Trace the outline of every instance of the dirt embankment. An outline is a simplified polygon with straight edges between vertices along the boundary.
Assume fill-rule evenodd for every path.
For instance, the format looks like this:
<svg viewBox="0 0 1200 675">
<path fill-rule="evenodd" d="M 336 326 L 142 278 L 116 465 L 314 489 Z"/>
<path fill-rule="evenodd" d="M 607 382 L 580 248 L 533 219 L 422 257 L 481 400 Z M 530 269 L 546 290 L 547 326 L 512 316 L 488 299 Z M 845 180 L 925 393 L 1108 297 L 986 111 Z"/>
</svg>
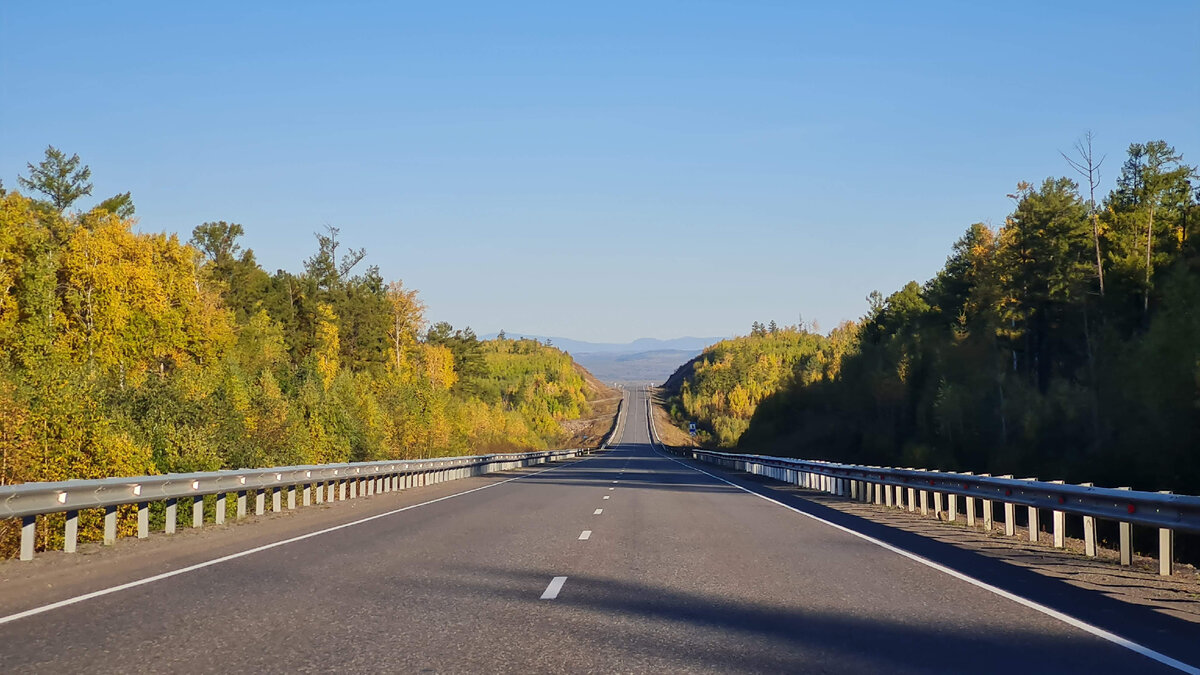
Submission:
<svg viewBox="0 0 1200 675">
<path fill-rule="evenodd" d="M 677 426 L 665 409 L 666 401 L 670 393 L 663 388 L 652 388 L 650 394 L 653 404 L 655 427 L 663 444 L 674 447 L 700 447 L 699 443 L 686 431 Z"/>
<path fill-rule="evenodd" d="M 606 385 L 577 363 L 573 366 L 585 380 L 586 391 L 591 411 L 588 417 L 575 420 L 565 420 L 560 423 L 564 431 L 569 435 L 563 442 L 563 448 L 597 448 L 605 436 L 613 426 L 622 396 L 621 391 Z"/>
</svg>

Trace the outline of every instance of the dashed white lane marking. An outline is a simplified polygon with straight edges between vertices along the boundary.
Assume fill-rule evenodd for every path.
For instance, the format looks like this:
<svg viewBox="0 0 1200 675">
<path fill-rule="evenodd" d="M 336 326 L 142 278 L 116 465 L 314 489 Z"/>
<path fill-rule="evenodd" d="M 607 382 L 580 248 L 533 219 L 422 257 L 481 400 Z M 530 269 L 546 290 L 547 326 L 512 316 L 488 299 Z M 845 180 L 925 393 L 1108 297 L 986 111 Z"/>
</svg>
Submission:
<svg viewBox="0 0 1200 675">
<path fill-rule="evenodd" d="M 604 498 L 602 499 L 606 500 L 610 499 L 610 496 L 606 496 L 608 495 L 602 497 Z"/>
<path fill-rule="evenodd" d="M 609 489 L 610 491 L 615 490 L 615 488 L 610 487 Z"/>
<path fill-rule="evenodd" d="M 556 598 L 561 590 L 567 578 L 566 576 L 555 576 L 551 581 L 539 599 L 546 600 L 551 600 Z"/>
<path fill-rule="evenodd" d="M 599 508 L 595 510 L 593 515 L 600 515 L 603 513 L 603 509 L 599 509 Z"/>
<path fill-rule="evenodd" d="M 611 481 L 615 484 L 616 484 L 620 481 L 615 480 L 613 481 Z"/>
<path fill-rule="evenodd" d="M 580 535 L 578 539 L 581 540 L 586 540 L 590 539 L 592 532 L 591 530 L 583 530 Z"/>
</svg>

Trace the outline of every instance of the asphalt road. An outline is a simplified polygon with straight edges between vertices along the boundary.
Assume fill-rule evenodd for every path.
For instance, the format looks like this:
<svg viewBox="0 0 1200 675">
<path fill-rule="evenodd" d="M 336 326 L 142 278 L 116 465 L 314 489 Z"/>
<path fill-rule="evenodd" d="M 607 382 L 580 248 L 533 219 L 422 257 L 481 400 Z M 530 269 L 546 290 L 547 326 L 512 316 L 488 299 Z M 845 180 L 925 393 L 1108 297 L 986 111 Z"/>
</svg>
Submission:
<svg viewBox="0 0 1200 675">
<path fill-rule="evenodd" d="M 833 519 L 793 491 L 699 466 L 736 486 L 658 453 L 649 442 L 644 393 L 629 392 L 622 441 L 608 452 L 576 461 L 301 510 L 296 516 L 136 544 L 83 557 L 48 556 L 41 566 L 0 568 L 0 668 L 5 672 L 223 672 L 229 671 L 536 672 L 1177 672 L 1141 654 L 969 581 L 793 510 Z M 1140 644 L 1196 664 L 1200 642 L 1193 625 L 1110 604 L 1033 579 L 994 561 L 978 571 L 983 581 L 1134 639 Z M 8 621 L 2 617 L 193 565 L 191 571 Z M 957 569 L 981 563 L 963 553 L 928 547 L 915 553 Z M 839 524 L 905 549 L 921 549 L 922 543 L 893 537 L 843 515 Z M 300 539 L 249 553 L 244 552 L 296 537 Z"/>
</svg>

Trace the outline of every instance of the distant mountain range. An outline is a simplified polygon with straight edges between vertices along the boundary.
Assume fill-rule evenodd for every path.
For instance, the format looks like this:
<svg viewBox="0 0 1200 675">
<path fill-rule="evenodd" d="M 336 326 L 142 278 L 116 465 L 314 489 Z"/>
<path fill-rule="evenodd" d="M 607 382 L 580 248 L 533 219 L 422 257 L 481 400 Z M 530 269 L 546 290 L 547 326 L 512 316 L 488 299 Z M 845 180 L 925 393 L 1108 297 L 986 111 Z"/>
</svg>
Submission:
<svg viewBox="0 0 1200 675">
<path fill-rule="evenodd" d="M 680 366 L 696 356 L 705 348 L 723 339 L 719 337 L 683 337 L 665 340 L 650 338 L 642 338 L 626 343 L 600 343 L 575 340 L 569 338 L 540 336 L 506 331 L 506 337 L 513 339 L 523 338 L 536 339 L 544 343 L 549 340 L 553 346 L 569 353 L 575 361 L 587 369 L 600 380 L 608 382 L 647 382 L 662 383 Z M 498 333 L 481 336 L 485 339 L 494 339 Z"/>
<path fill-rule="evenodd" d="M 506 331 L 506 336 L 511 339 L 525 338 L 536 339 L 544 343 L 549 339 L 552 345 L 575 356 L 582 354 L 629 354 L 656 351 L 672 350 L 700 352 L 706 347 L 726 338 L 720 337 L 685 337 L 663 340 L 652 338 L 640 338 L 628 343 L 601 343 L 576 340 L 568 338 L 527 334 Z M 491 333 L 481 337 L 485 339 L 494 339 L 499 333 Z"/>
</svg>

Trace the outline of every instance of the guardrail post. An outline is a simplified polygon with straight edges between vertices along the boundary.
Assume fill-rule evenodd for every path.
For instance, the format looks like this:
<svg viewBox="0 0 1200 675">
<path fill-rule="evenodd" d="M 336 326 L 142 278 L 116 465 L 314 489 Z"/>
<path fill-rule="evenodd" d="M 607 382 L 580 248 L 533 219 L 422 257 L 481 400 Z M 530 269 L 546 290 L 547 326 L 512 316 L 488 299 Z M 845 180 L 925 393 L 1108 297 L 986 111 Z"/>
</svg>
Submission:
<svg viewBox="0 0 1200 675">
<path fill-rule="evenodd" d="M 924 490 L 920 490 L 920 511 L 922 516 L 928 516 L 928 491 Z"/>
<path fill-rule="evenodd" d="M 104 528 L 103 543 L 106 545 L 111 545 L 115 543 L 117 536 L 117 505 L 105 506 Z"/>
<path fill-rule="evenodd" d="M 909 512 L 916 512 L 916 489 L 911 486 L 907 488 L 907 507 Z"/>
<path fill-rule="evenodd" d="M 192 497 L 192 528 L 200 528 L 203 524 L 203 496 L 197 495 Z"/>
<path fill-rule="evenodd" d="M 1169 576 L 1173 573 L 1174 531 L 1168 528 L 1159 528 L 1159 574 L 1162 576 Z M 1172 494 L 1172 491 L 1160 491 L 1161 494 Z"/>
<path fill-rule="evenodd" d="M 349 481 L 350 485 L 350 499 L 355 499 L 358 497 L 359 485 L 359 479 L 352 479 Z"/>
<path fill-rule="evenodd" d="M 947 499 L 948 503 L 947 516 L 949 522 L 957 523 L 957 517 L 958 495 L 951 493 L 947 493 Z"/>
<path fill-rule="evenodd" d="M 310 506 L 312 503 L 312 484 L 307 483 L 303 485 L 302 498 L 302 506 Z"/>
<path fill-rule="evenodd" d="M 274 486 L 271 488 L 272 500 L 272 511 L 276 513 L 282 511 L 282 489 L 278 486 Z"/>
<path fill-rule="evenodd" d="M 939 520 L 943 518 L 945 511 L 944 507 L 945 495 L 940 492 L 934 491 L 933 494 L 934 510 L 934 514 Z"/>
<path fill-rule="evenodd" d="M 1065 512 L 1058 510 L 1052 510 L 1053 544 L 1055 548 L 1065 548 Z M 1064 484 L 1063 480 L 1049 481 L 1054 484 Z"/>
<path fill-rule="evenodd" d="M 219 525 L 225 523 L 226 511 L 226 500 L 227 494 L 223 492 L 216 495 L 215 516 L 214 522 Z"/>
<path fill-rule="evenodd" d="M 237 498 L 236 517 L 239 519 L 246 517 L 247 505 L 247 494 L 246 490 L 239 490 L 237 493 Z"/>
<path fill-rule="evenodd" d="M 983 526 L 987 532 L 991 532 L 994 524 L 994 511 L 993 500 L 980 498 L 983 511 Z M 990 477 L 991 473 L 980 474 L 981 477 Z"/>
<path fill-rule="evenodd" d="M 137 538 L 144 539 L 148 538 L 149 534 L 148 502 L 137 502 Z"/>
<path fill-rule="evenodd" d="M 78 510 L 70 510 L 66 512 L 66 518 L 64 532 L 64 552 L 69 553 L 75 553 L 77 549 L 78 531 Z"/>
<path fill-rule="evenodd" d="M 265 511 L 265 491 L 261 488 L 255 488 L 255 514 L 258 516 L 262 516 Z"/>
<path fill-rule="evenodd" d="M 1096 519 L 1091 516 L 1083 516 L 1083 522 L 1085 549 L 1085 554 L 1089 557 L 1097 557 L 1097 540 Z M 1083 487 L 1092 487 L 1093 483 L 1088 482 L 1079 484 Z"/>
<path fill-rule="evenodd" d="M 1028 517 L 1028 537 L 1030 542 L 1038 543 L 1040 531 L 1040 516 L 1039 509 L 1034 506 L 1027 506 Z M 1038 480 L 1034 477 L 1023 479 L 1031 482 Z"/>
<path fill-rule="evenodd" d="M 874 504 L 878 506 L 883 505 L 884 501 L 884 493 L 886 490 L 886 486 L 882 483 L 872 483 L 872 489 L 874 500 Z"/>
<path fill-rule="evenodd" d="M 975 498 L 969 495 L 964 497 L 966 522 L 969 527 L 975 527 L 975 522 L 976 511 L 975 504 Z M 973 472 L 968 471 L 963 473 L 966 475 L 973 476 Z"/>
<path fill-rule="evenodd" d="M 1004 502 L 1005 520 L 1005 532 L 1006 536 L 1015 536 L 1015 529 L 1016 525 L 1015 520 L 1015 504 Z M 1010 474 L 1008 475 L 1001 476 L 1001 478 L 1011 479 L 1014 476 Z"/>
<path fill-rule="evenodd" d="M 1132 564 L 1132 527 L 1131 523 L 1125 522 L 1119 522 L 1119 538 L 1120 564 L 1124 566 L 1128 566 Z M 1117 490 L 1131 490 L 1131 487 L 1118 487 Z"/>
<path fill-rule="evenodd" d="M 884 484 L 884 488 L 885 504 L 889 508 L 894 506 L 894 492 L 893 487 L 889 484 Z"/>
<path fill-rule="evenodd" d="M 19 559 L 23 561 L 28 561 L 33 560 L 36 534 L 36 516 L 32 515 L 22 516 L 22 521 L 20 545 Z"/>
<path fill-rule="evenodd" d="M 176 531 L 177 515 L 177 498 L 167 498 L 166 503 L 164 533 L 173 535 Z"/>
<path fill-rule="evenodd" d="M 287 508 L 290 510 L 294 510 L 296 507 L 296 485 L 289 485 L 287 488 Z"/>
</svg>

